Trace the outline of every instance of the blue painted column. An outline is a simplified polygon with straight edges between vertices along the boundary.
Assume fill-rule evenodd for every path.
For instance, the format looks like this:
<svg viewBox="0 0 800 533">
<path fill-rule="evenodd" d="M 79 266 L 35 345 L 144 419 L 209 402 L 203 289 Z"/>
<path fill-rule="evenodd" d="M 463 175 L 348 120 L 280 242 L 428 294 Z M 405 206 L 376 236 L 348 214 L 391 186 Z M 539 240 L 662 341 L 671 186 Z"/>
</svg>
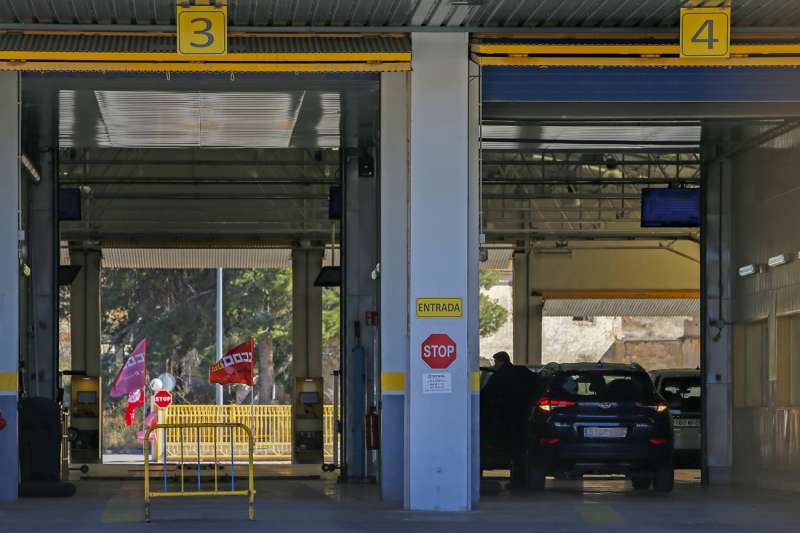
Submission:
<svg viewBox="0 0 800 533">
<path fill-rule="evenodd" d="M 0 411 L 8 424 L 0 433 L 0 501 L 11 501 L 17 499 L 18 485 L 18 434 L 17 423 L 19 336 L 19 283 L 18 224 L 20 193 L 20 175 L 19 148 L 20 144 L 19 89 L 19 77 L 17 73 L 3 72 L 0 77 L 0 123 L 4 125 L 0 141 L 0 340 L 2 346 L 0 353 Z"/>
</svg>

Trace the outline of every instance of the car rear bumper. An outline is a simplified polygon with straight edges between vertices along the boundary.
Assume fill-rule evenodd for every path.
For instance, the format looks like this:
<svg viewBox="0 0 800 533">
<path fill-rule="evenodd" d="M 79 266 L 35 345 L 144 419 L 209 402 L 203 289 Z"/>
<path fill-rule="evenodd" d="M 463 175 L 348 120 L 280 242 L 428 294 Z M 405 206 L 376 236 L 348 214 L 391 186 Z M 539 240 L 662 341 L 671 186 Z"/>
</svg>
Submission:
<svg viewBox="0 0 800 533">
<path fill-rule="evenodd" d="M 671 443 L 660 445 L 654 445 L 647 442 L 619 443 L 574 442 L 576 443 L 562 443 L 551 446 L 538 446 L 531 450 L 530 460 L 544 469 L 549 473 L 563 471 L 586 473 L 612 473 L 629 474 L 642 471 L 650 471 L 673 462 L 673 452 Z"/>
</svg>

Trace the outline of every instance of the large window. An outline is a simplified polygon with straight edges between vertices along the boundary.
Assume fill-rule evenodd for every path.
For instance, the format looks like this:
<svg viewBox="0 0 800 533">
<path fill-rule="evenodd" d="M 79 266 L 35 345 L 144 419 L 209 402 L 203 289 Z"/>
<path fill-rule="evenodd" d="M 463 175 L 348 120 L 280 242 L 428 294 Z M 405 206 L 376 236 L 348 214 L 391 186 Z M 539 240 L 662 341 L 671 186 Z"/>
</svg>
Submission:
<svg viewBox="0 0 800 533">
<path fill-rule="evenodd" d="M 766 360 L 768 352 L 768 328 L 766 320 L 747 324 L 742 324 L 735 326 L 734 352 L 734 399 L 735 407 L 757 407 L 765 405 L 764 394 L 766 379 Z"/>
</svg>

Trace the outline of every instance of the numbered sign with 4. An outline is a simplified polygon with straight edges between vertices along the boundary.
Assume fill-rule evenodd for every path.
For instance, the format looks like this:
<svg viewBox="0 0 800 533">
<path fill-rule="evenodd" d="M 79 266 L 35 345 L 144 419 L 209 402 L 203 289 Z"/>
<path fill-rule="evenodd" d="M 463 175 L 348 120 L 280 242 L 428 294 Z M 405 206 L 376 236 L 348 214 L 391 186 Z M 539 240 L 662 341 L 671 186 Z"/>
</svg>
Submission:
<svg viewBox="0 0 800 533">
<path fill-rule="evenodd" d="M 680 43 L 681 57 L 688 58 L 727 58 L 730 54 L 730 36 L 731 14 L 730 8 L 681 8 Z"/>
<path fill-rule="evenodd" d="M 226 2 L 212 2 L 201 5 L 193 5 L 188 2 L 178 2 L 177 7 L 177 50 L 179 54 L 188 55 L 218 56 L 227 54 L 227 34 L 228 16 Z"/>
</svg>

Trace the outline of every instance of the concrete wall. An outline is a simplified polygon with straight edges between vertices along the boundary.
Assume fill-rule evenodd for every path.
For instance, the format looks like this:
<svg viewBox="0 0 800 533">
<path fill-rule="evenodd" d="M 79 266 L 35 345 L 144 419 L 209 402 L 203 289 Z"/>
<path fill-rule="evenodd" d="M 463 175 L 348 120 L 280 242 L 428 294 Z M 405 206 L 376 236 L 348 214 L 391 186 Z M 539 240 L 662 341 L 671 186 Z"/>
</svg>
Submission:
<svg viewBox="0 0 800 533">
<path fill-rule="evenodd" d="M 763 272 L 744 278 L 737 276 L 738 267 L 748 264 L 766 265 L 769 257 L 782 253 L 792 254 L 796 259 L 800 246 L 800 211 L 796 208 L 800 201 L 800 190 L 797 186 L 797 170 L 800 166 L 800 145 L 796 131 L 735 158 L 732 167 L 732 201 L 733 221 L 732 258 L 734 340 L 734 363 L 733 474 L 736 481 L 752 484 L 800 489 L 800 405 L 778 400 L 778 382 L 788 383 L 795 388 L 800 387 L 800 374 L 786 375 L 789 369 L 779 363 L 778 317 L 800 313 L 800 261 L 795 260 L 786 265 L 774 268 L 764 267 Z M 748 342 L 748 325 L 757 321 L 765 328 L 767 339 L 762 342 Z M 750 136 L 759 132 L 752 130 Z"/>
</svg>

